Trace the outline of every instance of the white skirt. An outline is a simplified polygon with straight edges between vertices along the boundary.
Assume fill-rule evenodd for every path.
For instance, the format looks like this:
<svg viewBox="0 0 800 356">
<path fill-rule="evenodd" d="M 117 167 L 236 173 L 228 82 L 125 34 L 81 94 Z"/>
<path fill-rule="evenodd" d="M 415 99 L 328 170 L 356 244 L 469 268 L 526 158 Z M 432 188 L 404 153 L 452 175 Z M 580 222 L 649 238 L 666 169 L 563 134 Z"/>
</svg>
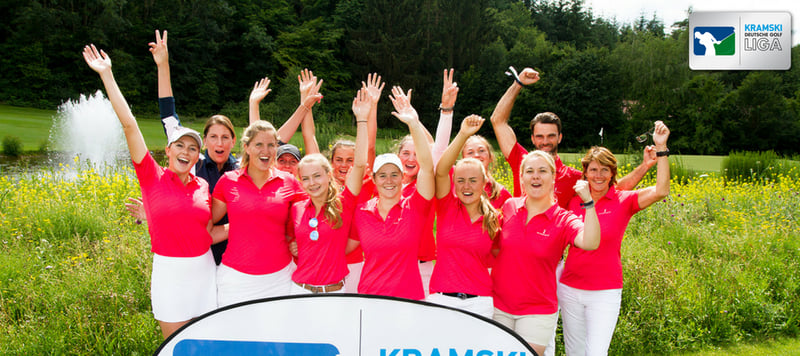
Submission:
<svg viewBox="0 0 800 356">
<path fill-rule="evenodd" d="M 151 278 L 151 302 L 154 319 L 165 322 L 180 322 L 187 321 L 214 310 L 217 306 L 216 295 L 216 265 L 210 250 L 203 255 L 196 257 L 168 257 L 154 254 Z"/>
<path fill-rule="evenodd" d="M 292 260 L 287 266 L 277 272 L 261 275 L 254 275 L 240 272 L 228 266 L 221 264 L 217 270 L 217 296 L 218 306 L 222 307 L 242 302 L 264 298 L 290 295 L 291 287 L 293 283 L 291 277 L 296 267 L 295 263 Z"/>
</svg>

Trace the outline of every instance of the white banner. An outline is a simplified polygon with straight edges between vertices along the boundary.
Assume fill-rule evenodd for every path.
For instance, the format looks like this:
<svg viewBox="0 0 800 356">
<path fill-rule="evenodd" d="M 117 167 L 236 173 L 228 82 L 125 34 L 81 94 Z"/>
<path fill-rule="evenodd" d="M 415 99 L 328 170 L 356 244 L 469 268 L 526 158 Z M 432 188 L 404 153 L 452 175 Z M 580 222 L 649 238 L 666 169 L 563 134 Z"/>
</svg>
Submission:
<svg viewBox="0 0 800 356">
<path fill-rule="evenodd" d="M 209 313 L 185 326 L 166 340 L 157 351 L 155 355 L 231 355 L 310 356 L 359 355 L 393 356 L 530 356 L 536 354 L 519 336 L 494 321 L 463 311 L 428 303 L 395 298 L 365 295 L 344 294 L 340 295 L 316 295 L 273 298 L 238 304 Z"/>
</svg>

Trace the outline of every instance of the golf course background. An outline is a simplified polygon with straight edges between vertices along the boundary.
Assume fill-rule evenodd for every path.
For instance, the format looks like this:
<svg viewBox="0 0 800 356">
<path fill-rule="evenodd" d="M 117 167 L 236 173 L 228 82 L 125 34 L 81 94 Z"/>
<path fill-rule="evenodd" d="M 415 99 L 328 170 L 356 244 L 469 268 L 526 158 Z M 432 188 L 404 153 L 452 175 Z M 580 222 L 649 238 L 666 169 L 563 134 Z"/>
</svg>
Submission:
<svg viewBox="0 0 800 356">
<path fill-rule="evenodd" d="M 800 208 L 800 173 L 795 162 L 778 160 L 774 167 L 732 179 L 711 168 L 697 173 L 675 164 L 673 171 L 689 171 L 684 175 L 674 175 L 669 198 L 636 215 L 628 229 L 622 251 L 625 274 L 625 287 L 620 318 L 611 347 L 610 354 L 685 354 L 700 350 L 712 355 L 714 349 L 733 345 L 733 351 L 791 355 L 799 348 L 800 321 L 800 249 L 798 215 Z M 136 225 L 122 207 L 127 197 L 139 196 L 139 189 L 130 165 L 101 170 L 79 160 L 0 177 L 0 354 L 151 354 L 162 340 L 150 310 L 149 279 L 151 260 L 146 224 Z M 5 135 L 16 135 L 25 141 L 25 148 L 37 150 L 49 129 L 47 123 L 55 112 L 0 106 L 0 125 Z M 163 134 L 158 120 L 140 120 L 151 150 L 162 151 Z M 511 187 L 509 168 L 503 160 L 496 169 L 496 176 L 505 185 Z M 323 132 L 345 132 L 350 129 L 321 121 L 316 125 Z M 379 151 L 385 151 L 397 133 L 392 131 L 389 138 L 382 138 Z M 636 164 L 633 156 L 620 166 L 623 175 Z M 723 160 L 714 156 L 704 164 L 712 166 Z M 641 184 L 654 185 L 653 171 Z M 564 154 L 566 162 L 574 162 L 577 155 Z M 688 159 L 670 158 L 674 162 Z"/>
</svg>

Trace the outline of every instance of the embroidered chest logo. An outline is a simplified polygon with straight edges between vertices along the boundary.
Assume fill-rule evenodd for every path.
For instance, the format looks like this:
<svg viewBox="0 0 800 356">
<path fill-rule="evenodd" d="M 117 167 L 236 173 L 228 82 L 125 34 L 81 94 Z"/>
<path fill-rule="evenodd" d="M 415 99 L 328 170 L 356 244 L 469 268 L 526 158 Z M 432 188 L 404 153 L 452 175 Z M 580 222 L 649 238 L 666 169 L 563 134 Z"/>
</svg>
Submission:
<svg viewBox="0 0 800 356">
<path fill-rule="evenodd" d="M 545 230 L 539 231 L 536 232 L 537 235 L 544 238 L 550 237 L 550 235 L 547 231 L 546 228 Z"/>
<path fill-rule="evenodd" d="M 607 215 L 611 213 L 609 210 L 605 209 L 603 209 L 603 211 L 597 214 L 600 215 Z"/>
<path fill-rule="evenodd" d="M 232 195 L 231 202 L 236 202 L 239 200 L 239 196 L 238 187 L 233 187 L 230 191 L 231 197 Z"/>
</svg>

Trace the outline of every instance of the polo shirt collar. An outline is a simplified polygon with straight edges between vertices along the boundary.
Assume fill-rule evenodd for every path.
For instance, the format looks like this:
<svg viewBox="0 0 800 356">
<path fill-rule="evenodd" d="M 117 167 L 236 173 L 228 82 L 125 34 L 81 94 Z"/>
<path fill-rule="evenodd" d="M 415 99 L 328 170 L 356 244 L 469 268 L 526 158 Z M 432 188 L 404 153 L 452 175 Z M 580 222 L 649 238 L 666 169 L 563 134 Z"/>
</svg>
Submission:
<svg viewBox="0 0 800 356">
<path fill-rule="evenodd" d="M 189 175 L 189 182 L 185 186 L 179 176 L 168 168 L 164 168 L 164 173 L 171 181 L 175 182 L 180 185 L 188 187 L 197 184 L 197 180 L 195 176 L 195 175 L 190 172 Z"/>
<path fill-rule="evenodd" d="M 252 179 L 247 172 L 247 167 L 241 167 L 241 168 L 234 170 L 237 179 L 244 177 L 252 182 Z M 274 167 L 270 167 L 270 176 L 267 180 L 265 184 L 270 182 L 275 179 L 281 179 L 285 178 L 281 175 L 277 174 L 278 170 Z"/>
<path fill-rule="evenodd" d="M 615 185 L 612 185 L 608 190 L 606 194 L 600 199 L 603 199 L 614 200 L 616 197 L 616 192 Z"/>
<path fill-rule="evenodd" d="M 559 208 L 558 203 L 554 203 L 553 205 L 542 213 L 549 219 L 547 220 L 552 220 L 555 215 L 558 208 Z M 514 207 L 516 211 L 523 209 L 527 210 L 525 204 L 526 198 L 525 196 L 512 200 L 514 203 Z M 540 213 L 536 216 L 541 215 Z"/>
</svg>

